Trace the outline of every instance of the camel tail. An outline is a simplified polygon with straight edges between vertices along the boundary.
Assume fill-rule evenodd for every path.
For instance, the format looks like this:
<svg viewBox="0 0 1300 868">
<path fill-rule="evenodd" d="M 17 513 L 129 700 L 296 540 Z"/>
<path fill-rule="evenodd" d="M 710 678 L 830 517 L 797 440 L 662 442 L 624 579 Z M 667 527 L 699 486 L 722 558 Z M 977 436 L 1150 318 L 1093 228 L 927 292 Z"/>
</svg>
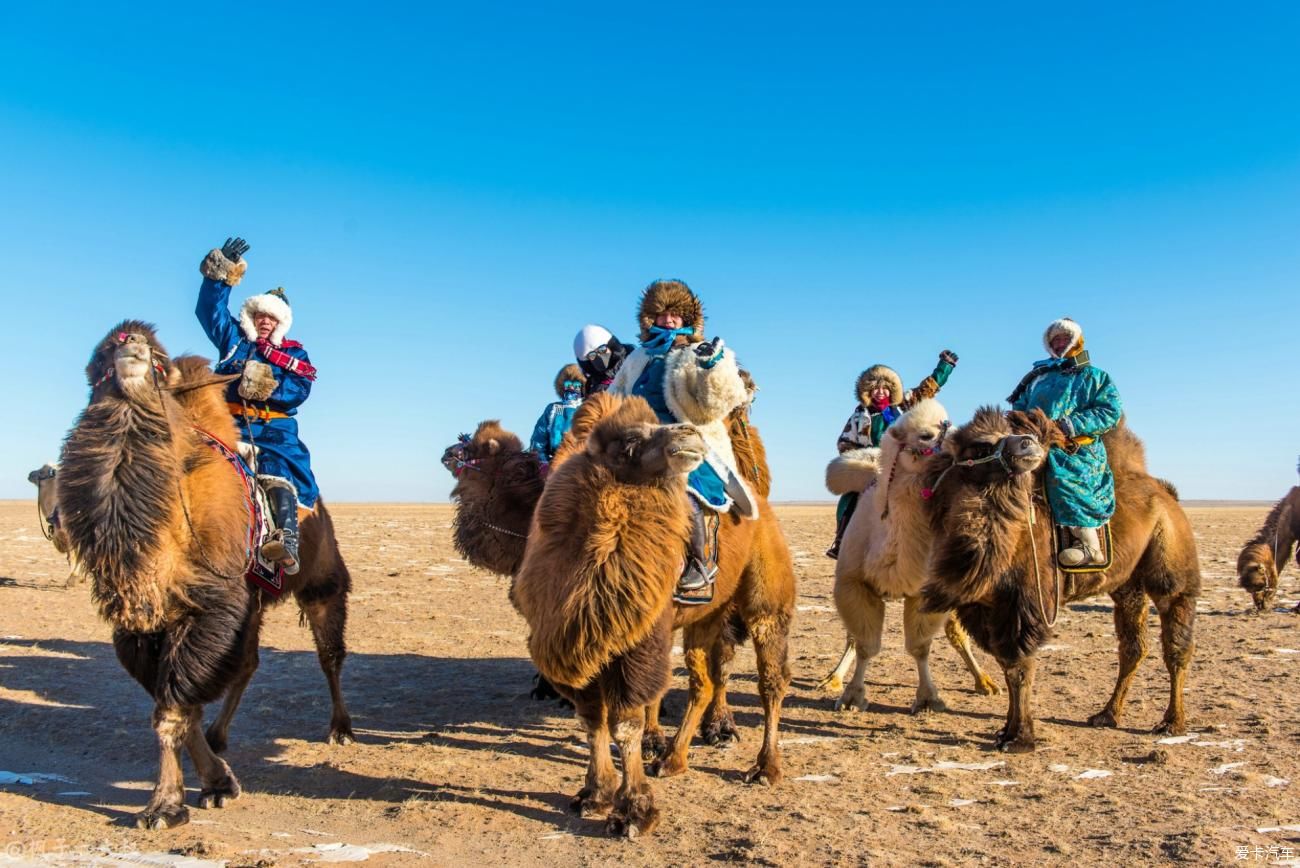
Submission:
<svg viewBox="0 0 1300 868">
<path fill-rule="evenodd" d="M 861 492 L 876 479 L 879 472 L 880 448 L 867 447 L 847 451 L 829 462 L 826 468 L 826 487 L 831 494 L 842 495 Z"/>
</svg>

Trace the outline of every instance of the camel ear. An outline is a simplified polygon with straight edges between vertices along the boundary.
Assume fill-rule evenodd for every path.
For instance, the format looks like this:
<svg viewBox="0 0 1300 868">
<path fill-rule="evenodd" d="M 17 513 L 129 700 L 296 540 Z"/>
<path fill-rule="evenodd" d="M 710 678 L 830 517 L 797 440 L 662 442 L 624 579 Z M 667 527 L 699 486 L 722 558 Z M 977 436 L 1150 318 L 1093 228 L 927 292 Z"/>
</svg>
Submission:
<svg viewBox="0 0 1300 868">
<path fill-rule="evenodd" d="M 496 455 L 500 450 L 501 446 L 499 441 L 495 438 L 491 438 L 487 441 L 488 455 Z"/>
<path fill-rule="evenodd" d="M 887 434 L 897 440 L 901 441 L 905 438 L 901 431 L 900 426 L 894 425 L 885 430 Z"/>
</svg>

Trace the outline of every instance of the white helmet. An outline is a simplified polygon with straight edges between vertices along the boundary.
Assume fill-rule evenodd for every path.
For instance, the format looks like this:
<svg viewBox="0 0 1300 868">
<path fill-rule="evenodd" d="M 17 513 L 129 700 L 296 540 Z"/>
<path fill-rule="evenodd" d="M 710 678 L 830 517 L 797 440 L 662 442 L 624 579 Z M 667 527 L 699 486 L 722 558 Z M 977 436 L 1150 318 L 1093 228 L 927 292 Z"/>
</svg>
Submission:
<svg viewBox="0 0 1300 868">
<path fill-rule="evenodd" d="M 612 333 L 600 325 L 589 324 L 582 327 L 575 337 L 574 342 L 574 351 L 575 359 L 580 362 L 586 360 L 588 354 L 600 347 L 607 345 L 613 337 Z"/>
</svg>

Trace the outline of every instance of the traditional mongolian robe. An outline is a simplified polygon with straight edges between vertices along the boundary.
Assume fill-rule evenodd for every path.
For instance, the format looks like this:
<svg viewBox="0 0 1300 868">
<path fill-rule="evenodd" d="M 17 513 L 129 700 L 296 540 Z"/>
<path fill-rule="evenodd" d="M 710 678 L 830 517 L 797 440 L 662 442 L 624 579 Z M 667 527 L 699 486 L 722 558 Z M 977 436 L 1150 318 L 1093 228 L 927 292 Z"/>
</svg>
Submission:
<svg viewBox="0 0 1300 868">
<path fill-rule="evenodd" d="M 250 314 L 246 309 L 238 320 L 227 310 L 231 286 L 224 282 L 204 277 L 195 312 L 205 332 L 216 348 L 219 358 L 215 371 L 220 374 L 242 373 L 249 362 L 267 363 L 277 383 L 266 400 L 254 401 L 245 399 L 240 393 L 240 380 L 228 385 L 227 397 L 242 440 L 255 449 L 257 474 L 265 482 L 288 482 L 296 492 L 299 505 L 310 510 L 319 496 L 307 448 L 299 438 L 296 416 L 299 407 L 310 395 L 315 371 L 305 349 L 297 342 L 282 338 L 288 323 L 281 319 L 281 328 L 260 346 Z"/>
</svg>

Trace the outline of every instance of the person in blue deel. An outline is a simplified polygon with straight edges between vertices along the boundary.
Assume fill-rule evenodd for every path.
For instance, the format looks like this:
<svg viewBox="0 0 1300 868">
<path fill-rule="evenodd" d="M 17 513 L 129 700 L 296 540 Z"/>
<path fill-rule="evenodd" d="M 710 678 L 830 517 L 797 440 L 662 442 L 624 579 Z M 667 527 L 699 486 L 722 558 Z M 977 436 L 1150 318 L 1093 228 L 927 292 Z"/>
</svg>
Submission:
<svg viewBox="0 0 1300 868">
<path fill-rule="evenodd" d="M 557 374 L 554 384 L 558 400 L 547 405 L 536 424 L 530 442 L 530 450 L 537 454 L 544 464 L 549 465 L 565 434 L 572 425 L 573 416 L 583 400 L 585 380 L 582 370 L 576 362 L 564 366 Z"/>
<path fill-rule="evenodd" d="M 319 495 L 307 448 L 299 437 L 296 415 L 301 404 L 309 397 L 317 372 L 302 344 L 285 338 L 294 320 L 287 295 L 281 287 L 245 299 L 237 319 L 228 310 L 230 291 L 239 284 L 248 266 L 244 255 L 250 247 L 242 238 L 231 238 L 220 248 L 211 250 L 199 265 L 203 277 L 195 313 L 218 353 L 217 374 L 241 373 L 241 378 L 228 385 L 227 400 L 245 448 L 241 449 L 265 492 L 273 514 L 275 529 L 261 546 L 261 555 L 292 575 L 299 570 L 298 509 L 313 510 Z"/>
</svg>

